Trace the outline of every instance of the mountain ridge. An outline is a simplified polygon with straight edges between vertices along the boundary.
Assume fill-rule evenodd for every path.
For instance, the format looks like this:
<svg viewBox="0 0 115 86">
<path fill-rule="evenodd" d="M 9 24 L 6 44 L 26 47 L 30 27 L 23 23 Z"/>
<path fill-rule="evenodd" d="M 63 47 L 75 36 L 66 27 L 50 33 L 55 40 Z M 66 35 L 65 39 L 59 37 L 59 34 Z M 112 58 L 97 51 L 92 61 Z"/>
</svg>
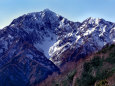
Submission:
<svg viewBox="0 0 115 86">
<path fill-rule="evenodd" d="M 9 30 L 14 37 L 18 36 L 24 39 L 25 41 L 25 39 L 29 42 L 33 44 L 34 44 L 35 47 L 44 53 L 47 58 L 52 57 L 49 59 L 52 59 L 56 54 L 56 53 L 60 54 L 58 53 L 62 50 L 63 51 L 65 50 L 63 49 L 70 48 L 71 45 L 76 45 L 75 40 L 76 42 L 81 40 L 82 41 L 85 37 L 86 36 L 92 36 L 89 34 L 96 33 L 98 33 L 100 37 L 97 38 L 101 40 L 101 35 L 102 37 L 103 33 L 106 33 L 105 28 L 107 28 L 107 27 L 112 29 L 113 26 L 113 32 L 114 30 L 114 23 L 107 21 L 103 20 L 105 19 L 94 18 L 90 17 L 85 20 L 84 21 L 80 23 L 81 22 L 72 22 L 48 9 L 46 9 L 44 10 L 40 12 L 36 12 L 25 14 L 22 16 L 18 17 L 18 18 L 13 20 L 10 25 L 4 28 L 4 30 L 7 29 Z M 67 40 L 68 42 L 65 41 L 66 44 L 61 44 L 61 42 L 64 43 L 63 40 Z M 103 45 L 102 43 L 101 48 L 106 44 L 106 43 Z M 9 37 L 11 37 L 13 38 L 10 34 Z M 111 40 L 109 39 L 109 41 L 113 41 Z M 112 32 L 111 30 L 110 34 Z M 13 31 L 14 34 L 12 34 Z M 23 34 L 23 35 L 21 34 L 22 32 Z M 39 36 L 37 35 L 38 33 L 39 35 Z M 98 29 L 101 28 L 103 29 Z M 104 31 L 99 31 L 102 30 Z M 29 39 L 27 38 L 30 37 Z M 95 33 L 93 32 L 95 31 Z M 82 35 L 83 33 L 83 37 Z M 66 48 L 64 48 L 65 46 Z M 94 36 L 93 37 L 94 39 Z M 36 39 L 33 39 L 34 38 Z M 78 44 L 79 46 L 79 43 Z"/>
<path fill-rule="evenodd" d="M 12 78 L 10 77 L 14 77 L 14 81 L 16 80 L 16 76 L 20 81 L 20 77 L 22 81 L 20 84 L 23 83 L 27 84 L 32 85 L 39 83 L 45 79 L 50 75 L 55 72 L 61 73 L 60 72 L 60 67 L 69 62 L 73 62 L 74 61 L 76 62 L 82 58 L 84 58 L 92 53 L 96 52 L 102 49 L 105 45 L 114 43 L 115 41 L 115 23 L 110 22 L 103 19 L 99 19 L 91 18 L 91 17 L 87 19 L 82 22 L 73 22 L 47 9 L 46 10 L 39 12 L 35 12 L 23 15 L 12 21 L 10 25 L 0 30 L 0 69 L 1 71 L 4 67 L 8 69 L 6 70 L 5 69 L 6 75 L 2 72 L 0 76 L 5 79 L 2 82 L 1 80 L 0 84 L 5 85 L 6 81 L 5 82 L 7 76 L 8 77 L 10 78 L 8 79 L 12 81 L 7 84 L 13 85 L 15 86 L 15 83 L 14 83 Z M 22 76 L 22 77 L 11 75 L 9 73 L 11 72 L 9 68 L 8 68 L 9 66 L 5 67 L 5 65 L 9 62 L 11 68 L 12 68 L 12 72 Z M 22 70 L 24 65 L 26 70 Z M 41 74 L 41 70 L 43 74 L 39 75 L 40 72 Z M 24 72 L 27 70 L 28 73 Z M 19 69 L 21 69 L 21 73 Z M 30 68 L 31 70 L 27 69 Z M 3 84 L 1 83 L 4 82 Z"/>
</svg>

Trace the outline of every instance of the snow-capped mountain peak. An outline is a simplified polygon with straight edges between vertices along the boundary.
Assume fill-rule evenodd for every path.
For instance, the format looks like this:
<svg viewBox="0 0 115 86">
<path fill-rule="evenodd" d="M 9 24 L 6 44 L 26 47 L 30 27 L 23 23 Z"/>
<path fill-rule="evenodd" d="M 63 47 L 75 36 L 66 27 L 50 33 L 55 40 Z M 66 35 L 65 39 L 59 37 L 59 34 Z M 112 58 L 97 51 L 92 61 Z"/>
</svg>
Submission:
<svg viewBox="0 0 115 86">
<path fill-rule="evenodd" d="M 87 19 L 89 24 L 98 24 L 100 20 L 101 19 L 97 18 L 90 17 Z"/>
<path fill-rule="evenodd" d="M 77 59 L 77 60 L 88 55 L 101 49 L 107 44 L 114 43 L 115 37 L 115 32 L 114 27 L 115 29 L 115 23 L 110 22 L 103 19 L 97 18 L 93 18 L 91 17 L 87 19 L 80 24 L 79 27 L 76 28 L 76 32 L 71 32 L 67 34 L 68 36 L 65 35 L 62 40 L 61 40 L 56 43 L 50 48 L 50 53 L 51 51 L 53 52 L 52 55 L 53 55 L 52 58 L 50 58 L 54 63 L 58 65 L 63 64 L 63 61 L 64 63 L 66 58 L 66 61 L 73 60 Z M 66 53 L 70 51 L 72 53 L 68 56 L 66 56 Z M 70 38 L 72 38 L 71 42 L 70 40 L 69 42 Z M 53 49 L 54 51 L 54 52 L 52 51 Z M 72 35 L 69 35 L 70 34 Z"/>
<path fill-rule="evenodd" d="M 73 31 L 73 30 L 77 25 L 63 17 L 55 13 L 48 9 L 46 9 L 40 12 L 37 12 L 29 13 L 19 17 L 18 18 L 13 20 L 11 24 L 7 27 L 6 26 L 6 30 L 7 28 L 15 33 L 16 34 L 12 34 L 11 36 L 17 38 L 15 37 L 19 37 L 29 42 L 30 43 L 32 43 L 38 50 L 42 51 L 45 55 L 45 56 L 49 58 L 49 56 L 48 52 L 50 47 L 53 46 L 54 42 L 55 44 L 58 38 L 59 39 L 63 37 L 63 35 L 65 35 L 70 32 Z"/>
</svg>

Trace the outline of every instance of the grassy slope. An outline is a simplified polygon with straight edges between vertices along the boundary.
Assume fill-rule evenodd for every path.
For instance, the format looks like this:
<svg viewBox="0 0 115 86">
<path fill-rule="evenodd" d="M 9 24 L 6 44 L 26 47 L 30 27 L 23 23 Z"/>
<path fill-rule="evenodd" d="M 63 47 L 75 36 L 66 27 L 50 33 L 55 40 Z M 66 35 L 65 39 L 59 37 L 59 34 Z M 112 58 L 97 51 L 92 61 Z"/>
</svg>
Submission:
<svg viewBox="0 0 115 86">
<path fill-rule="evenodd" d="M 68 63 L 66 64 L 62 67 L 61 68 L 62 73 L 60 75 L 56 74 L 54 74 L 48 78 L 38 86 L 115 86 L 115 46 L 114 44 L 110 46 L 108 45 L 98 52 L 94 54 L 89 56 L 84 59 L 79 60 L 77 63 L 73 62 Z"/>
</svg>

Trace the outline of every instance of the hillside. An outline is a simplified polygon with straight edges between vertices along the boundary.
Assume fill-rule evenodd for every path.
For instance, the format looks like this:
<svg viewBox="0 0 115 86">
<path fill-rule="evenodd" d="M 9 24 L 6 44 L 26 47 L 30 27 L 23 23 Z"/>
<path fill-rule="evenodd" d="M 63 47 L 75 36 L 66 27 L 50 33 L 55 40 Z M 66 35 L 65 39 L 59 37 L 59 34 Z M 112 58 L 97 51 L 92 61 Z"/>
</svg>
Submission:
<svg viewBox="0 0 115 86">
<path fill-rule="evenodd" d="M 115 44 L 111 44 L 113 45 L 106 45 L 103 49 L 96 53 L 92 54 L 84 59 L 80 59 L 78 62 L 78 63 L 71 62 L 66 64 L 62 67 L 61 68 L 61 72 L 62 72 L 61 74 L 56 76 L 56 74 L 53 75 L 48 78 L 39 85 L 40 86 L 115 86 Z"/>
</svg>

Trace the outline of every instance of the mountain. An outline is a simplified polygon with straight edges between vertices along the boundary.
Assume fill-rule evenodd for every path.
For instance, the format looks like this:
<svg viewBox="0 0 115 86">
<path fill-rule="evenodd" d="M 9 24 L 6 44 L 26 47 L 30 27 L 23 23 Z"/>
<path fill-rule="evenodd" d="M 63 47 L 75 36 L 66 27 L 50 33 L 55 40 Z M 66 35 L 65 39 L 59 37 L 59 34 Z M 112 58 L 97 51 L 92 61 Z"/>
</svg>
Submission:
<svg viewBox="0 0 115 86">
<path fill-rule="evenodd" d="M 48 59 L 49 57 L 48 51 L 51 46 L 53 46 L 54 43 L 64 35 L 68 33 L 73 29 L 74 29 L 74 24 L 72 22 L 53 12 L 48 9 L 44 9 L 46 10 L 40 12 L 30 13 L 26 15 L 24 15 L 16 19 L 14 19 L 12 23 L 7 27 L 5 28 L 7 29 L 11 32 L 11 36 L 18 37 L 19 37 L 27 41 L 32 44 L 39 50 L 43 52 Z"/>
<path fill-rule="evenodd" d="M 16 19 L 13 20 L 9 26 L 7 26 L 1 30 L 0 31 L 0 77 L 2 77 L 0 80 L 0 85 L 3 86 L 30 86 L 28 85 L 34 86 L 39 83 L 45 79 L 50 75 L 55 72 L 60 74 L 60 67 L 69 62 L 78 61 L 82 58 L 84 58 L 89 55 L 100 50 L 107 44 L 111 44 L 115 42 L 115 23 L 110 22 L 103 19 L 89 18 L 82 22 L 74 22 L 67 19 L 55 13 L 48 9 L 46 9 L 40 12 L 29 13 L 21 16 Z"/>
<path fill-rule="evenodd" d="M 58 67 L 51 61 L 48 58 L 50 57 L 48 53 L 49 48 L 59 39 L 61 39 L 63 36 L 64 35 L 70 32 L 75 29 L 75 27 L 79 25 L 79 22 L 74 23 L 53 12 L 48 9 L 46 9 L 40 12 L 37 12 L 26 14 L 17 18 L 18 19 L 14 19 L 9 26 L 7 26 L 1 30 L 0 31 L 0 75 L 1 78 L 0 83 L 1 86 L 17 86 L 34 85 L 39 83 L 45 79 L 54 72 L 60 73 L 60 71 Z"/>
<path fill-rule="evenodd" d="M 30 43 L 31 44 L 44 54 L 47 58 L 54 56 L 56 50 L 57 53 L 59 49 L 60 51 L 62 47 L 58 48 L 59 47 L 55 47 L 53 50 L 52 47 L 54 44 L 59 42 L 60 40 L 63 41 L 64 37 L 65 36 L 71 33 L 76 31 L 76 28 L 81 24 L 78 22 L 74 22 L 70 21 L 63 17 L 53 12 L 48 9 L 43 10 L 45 11 L 31 13 L 23 15 L 18 18 L 13 20 L 10 25 L 6 27 L 2 30 L 1 29 L 1 34 L 0 38 L 5 37 L 4 34 L 8 37 L 8 41 L 10 41 L 10 42 L 5 41 L 7 40 L 2 40 L 3 44 L 4 45 L 0 47 L 2 48 L 5 47 L 5 46 L 9 47 L 9 46 L 12 42 L 12 40 L 17 39 L 15 38 L 20 38 Z M 76 40 L 72 37 L 71 36 L 69 41 Z M 2 50 L 1 49 L 1 54 L 2 54 L 5 52 Z M 6 49 L 4 48 L 6 51 L 7 47 Z M 11 43 L 9 44 L 7 43 Z M 8 46 L 6 45 L 8 44 Z M 55 49 L 56 48 L 58 49 Z"/>
<path fill-rule="evenodd" d="M 0 82 L 0 86 L 20 86 L 33 85 L 40 82 L 46 78 L 54 72 L 58 72 L 59 74 L 59 68 L 44 55 L 44 51 L 43 50 L 48 47 L 46 47 L 45 48 L 48 40 L 50 44 L 50 39 L 51 41 L 52 42 L 56 39 L 53 39 L 54 35 L 55 35 L 52 29 L 51 31 L 50 28 L 44 24 L 45 22 L 46 24 L 49 23 L 44 20 L 44 21 L 43 24 L 35 19 L 35 18 L 34 14 L 36 14 L 36 16 L 40 16 L 38 19 L 41 18 L 40 12 L 40 13 L 32 13 L 30 14 L 24 15 L 14 20 L 13 21 L 10 25 L 4 28 L 0 31 L 0 78 L 1 76 Z M 38 47 L 43 47 L 44 45 L 44 49 L 42 50 Z M 40 45 L 36 47 L 37 44 L 39 44 Z M 47 15 L 49 14 L 47 13 L 46 13 Z M 47 46 L 49 47 L 51 45 Z M 46 12 L 48 11 L 43 11 Z M 41 42 L 45 42 L 43 43 Z M 43 25 L 40 25 L 41 24 Z M 49 28 L 46 28 L 47 27 Z M 52 34 L 49 34 L 50 33 Z M 46 42 L 46 44 L 45 43 Z"/>
</svg>

